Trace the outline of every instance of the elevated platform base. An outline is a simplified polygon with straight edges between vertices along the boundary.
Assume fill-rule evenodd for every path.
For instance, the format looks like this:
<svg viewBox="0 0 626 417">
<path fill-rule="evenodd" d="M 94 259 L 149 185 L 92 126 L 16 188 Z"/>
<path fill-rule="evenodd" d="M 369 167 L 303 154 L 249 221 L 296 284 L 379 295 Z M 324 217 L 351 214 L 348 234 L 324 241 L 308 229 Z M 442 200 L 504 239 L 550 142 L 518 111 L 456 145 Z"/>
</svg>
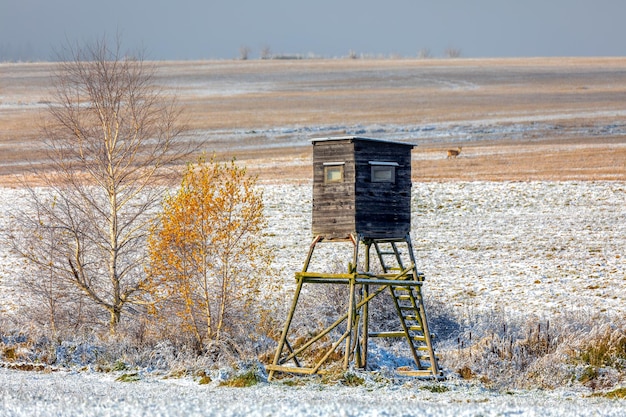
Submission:
<svg viewBox="0 0 626 417">
<path fill-rule="evenodd" d="M 271 380 L 276 372 L 308 375 L 325 373 L 331 362 L 340 356 L 342 369 L 347 370 L 350 365 L 367 370 L 369 338 L 402 338 L 406 341 L 409 352 L 414 362 L 415 368 L 402 368 L 397 371 L 399 375 L 426 378 L 442 378 L 433 347 L 421 291 L 425 276 L 416 270 L 414 255 L 409 234 L 399 239 L 368 239 L 357 235 L 340 241 L 350 241 L 354 247 L 353 258 L 347 273 L 325 273 L 308 271 L 316 246 L 325 240 L 323 236 L 317 236 L 312 243 L 302 271 L 295 274 L 297 285 L 290 311 L 279 342 L 273 363 L 267 366 Z M 348 287 L 347 310 L 331 324 L 306 340 L 299 338 L 295 346 L 288 342 L 295 329 L 291 328 L 304 284 L 342 284 Z M 396 328 L 382 331 L 370 332 L 370 302 L 385 291 L 390 295 L 398 319 Z M 372 251 L 381 272 L 377 273 L 370 272 L 372 264 L 371 259 Z M 365 247 L 361 257 L 360 247 Z M 337 244 L 337 239 L 329 241 Z M 359 263 L 363 267 L 358 270 Z"/>
</svg>

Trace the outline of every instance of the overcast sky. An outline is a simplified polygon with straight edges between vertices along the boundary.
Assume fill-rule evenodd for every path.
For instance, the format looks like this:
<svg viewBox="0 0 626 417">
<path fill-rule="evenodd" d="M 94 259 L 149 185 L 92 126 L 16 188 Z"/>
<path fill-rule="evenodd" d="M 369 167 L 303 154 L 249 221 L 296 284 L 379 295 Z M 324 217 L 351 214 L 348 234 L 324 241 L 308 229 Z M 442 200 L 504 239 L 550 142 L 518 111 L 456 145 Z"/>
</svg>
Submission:
<svg viewBox="0 0 626 417">
<path fill-rule="evenodd" d="M 125 47 L 132 49 L 143 48 L 150 59 L 229 59 L 239 57 L 241 46 L 249 47 L 251 59 L 257 58 L 261 49 L 267 47 L 274 54 L 298 54 L 304 56 L 342 57 L 353 51 L 357 54 L 416 57 L 420 50 L 429 50 L 433 57 L 443 56 L 446 49 L 453 48 L 461 51 L 462 57 L 597 56 L 626 56 L 626 1 L 620 0 L 14 0 L 0 0 L 0 60 L 44 60 L 53 58 L 53 51 L 69 41 L 82 43 L 120 32 Z"/>
</svg>

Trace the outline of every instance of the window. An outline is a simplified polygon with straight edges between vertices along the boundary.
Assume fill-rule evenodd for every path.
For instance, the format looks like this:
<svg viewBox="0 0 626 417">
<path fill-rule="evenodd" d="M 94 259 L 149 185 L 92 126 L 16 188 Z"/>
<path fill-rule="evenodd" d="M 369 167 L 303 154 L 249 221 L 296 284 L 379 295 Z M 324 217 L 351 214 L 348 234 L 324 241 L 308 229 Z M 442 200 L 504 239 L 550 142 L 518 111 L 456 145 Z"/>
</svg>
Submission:
<svg viewBox="0 0 626 417">
<path fill-rule="evenodd" d="M 344 168 L 345 162 L 328 162 L 323 164 L 324 166 L 324 183 L 328 183 L 343 182 L 344 180 Z"/>
<path fill-rule="evenodd" d="M 398 163 L 392 162 L 370 161 L 369 163 L 371 167 L 371 182 L 382 183 L 395 183 L 395 169 L 398 165 Z"/>
</svg>

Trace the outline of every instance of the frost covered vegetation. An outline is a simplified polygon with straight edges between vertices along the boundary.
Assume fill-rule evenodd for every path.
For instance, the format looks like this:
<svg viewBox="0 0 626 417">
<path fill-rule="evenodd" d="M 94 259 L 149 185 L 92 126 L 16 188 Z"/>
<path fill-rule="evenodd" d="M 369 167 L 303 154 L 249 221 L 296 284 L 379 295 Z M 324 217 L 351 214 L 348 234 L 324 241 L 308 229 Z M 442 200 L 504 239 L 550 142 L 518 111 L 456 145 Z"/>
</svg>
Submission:
<svg viewBox="0 0 626 417">
<path fill-rule="evenodd" d="M 626 187 L 622 182 L 471 182 L 467 183 L 415 183 L 413 190 L 413 238 L 419 264 L 427 279 L 424 292 L 441 363 L 450 381 L 466 379 L 489 389 L 572 388 L 605 393 L 618 389 L 625 382 L 626 350 L 626 287 L 625 239 Z M 273 273 L 264 278 L 276 284 L 256 327 L 230 337 L 227 350 L 207 344 L 202 348 L 158 331 L 151 322 L 136 311 L 124 322 L 115 337 L 87 323 L 79 328 L 68 327 L 54 338 L 47 326 L 37 321 L 38 301 L 19 284 L 25 273 L 19 260 L 4 250 L 1 256 L 1 352 L 3 366 L 18 369 L 82 369 L 125 374 L 163 376 L 187 376 L 200 381 L 202 376 L 236 363 L 267 362 L 272 354 L 294 283 L 293 273 L 301 268 L 310 238 L 310 184 L 262 185 L 267 219 L 268 243 L 274 252 Z M 316 323 L 323 324 L 341 301 L 336 293 L 326 292 L 304 300 L 305 317 L 300 317 L 302 332 L 314 330 Z M 381 345 L 373 349 L 373 363 L 392 385 L 396 381 L 390 368 L 404 363 L 402 345 Z M 25 197 L 23 190 L 2 189 L 2 205 L 15 204 Z M 340 251 L 325 260 L 334 268 L 345 260 Z M 10 219 L 5 213 L 0 218 L 0 227 L 5 231 Z M 262 376 L 241 384 L 262 382 Z M 360 384 L 358 377 L 348 383 Z"/>
<path fill-rule="evenodd" d="M 57 86 L 77 86 L 53 100 L 43 94 L 50 80 L 51 65 L 0 65 L 4 79 L 0 124 L 2 185 L 0 189 L 0 402 L 5 415 L 408 415 L 620 415 L 624 392 L 626 283 L 625 256 L 624 110 L 613 98 L 624 87 L 623 59 L 557 60 L 451 61 L 445 64 L 422 61 L 273 63 L 200 62 L 148 65 L 145 79 L 124 53 L 119 66 L 109 67 L 110 60 L 76 60 L 77 69 L 94 61 L 99 77 L 71 78 Z M 294 272 L 301 270 L 311 237 L 310 137 L 359 134 L 390 139 L 415 138 L 412 236 L 420 270 L 425 274 L 424 295 L 446 381 L 423 381 L 399 378 L 393 370 L 411 363 L 401 343 L 371 341 L 368 373 L 352 369 L 318 377 L 285 378 L 269 383 L 263 365 L 271 360 L 294 288 Z M 173 160 L 145 159 L 137 165 L 125 163 L 140 156 L 160 156 L 183 127 L 167 123 L 158 135 L 159 123 L 179 114 L 165 104 L 175 89 L 184 105 L 186 125 L 176 160 L 188 162 L 195 143 L 227 160 L 236 154 L 239 163 L 262 175 L 251 196 L 262 197 L 262 216 L 250 224 L 254 234 L 234 241 L 204 210 L 212 201 L 213 179 L 189 188 L 174 189 L 170 170 L 150 179 L 145 170 L 178 166 Z M 331 285 L 309 290 L 302 296 L 290 341 L 297 343 L 333 320 L 346 304 L 346 296 Z M 310 269 L 344 271 L 352 249 L 331 244 Z M 60 129 L 35 133 L 34 113 L 43 107 L 54 112 Z M 27 155 L 42 163 L 39 174 L 24 178 L 40 188 L 26 189 L 11 175 L 25 172 Z M 82 97 L 83 85 L 93 92 L 118 91 L 101 105 L 111 113 L 93 112 L 100 96 Z M 37 254 L 38 267 L 25 263 L 6 243 L 9 232 L 23 253 Z M 374 325 L 391 319 L 381 298 L 371 318 Z M 138 139 L 116 149 L 118 135 L 98 137 L 101 131 Z M 458 159 L 445 159 L 447 147 L 464 147 Z M 235 251 L 259 244 L 257 259 Z M 63 139 L 57 147 L 43 146 L 38 137 Z M 208 247 L 197 236 L 219 230 Z M 137 90 L 156 100 L 135 100 Z M 195 194 L 207 184 L 209 199 Z M 115 68 L 130 72 L 107 76 Z M 147 103 L 167 113 L 148 111 Z M 564 106 L 564 90 L 573 104 Z"/>
</svg>

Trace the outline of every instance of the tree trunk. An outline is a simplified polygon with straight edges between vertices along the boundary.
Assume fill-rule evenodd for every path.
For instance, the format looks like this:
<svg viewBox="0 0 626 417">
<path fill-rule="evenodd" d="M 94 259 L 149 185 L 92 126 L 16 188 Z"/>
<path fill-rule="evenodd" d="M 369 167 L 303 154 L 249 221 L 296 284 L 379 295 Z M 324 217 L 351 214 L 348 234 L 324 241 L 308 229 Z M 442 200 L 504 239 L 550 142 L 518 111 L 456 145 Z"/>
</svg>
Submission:
<svg viewBox="0 0 626 417">
<path fill-rule="evenodd" d="M 114 307 L 109 310 L 110 314 L 109 329 L 111 335 L 115 335 L 117 330 L 117 327 L 120 322 L 121 318 L 121 312 L 119 308 L 115 307 Z"/>
</svg>

